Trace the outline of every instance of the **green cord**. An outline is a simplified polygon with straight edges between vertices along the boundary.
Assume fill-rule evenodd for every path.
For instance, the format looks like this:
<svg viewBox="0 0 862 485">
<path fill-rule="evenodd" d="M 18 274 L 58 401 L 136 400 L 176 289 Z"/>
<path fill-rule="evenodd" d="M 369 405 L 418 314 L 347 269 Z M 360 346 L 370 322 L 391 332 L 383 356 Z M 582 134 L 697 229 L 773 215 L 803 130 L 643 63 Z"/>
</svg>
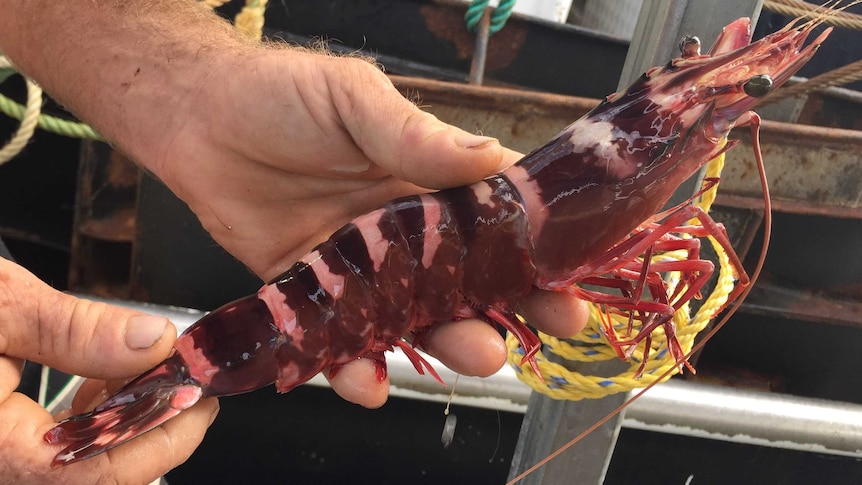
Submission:
<svg viewBox="0 0 862 485">
<path fill-rule="evenodd" d="M 516 0 L 500 0 L 499 4 L 492 14 L 490 23 L 489 34 L 493 34 L 501 30 L 509 19 Z M 467 10 L 465 17 L 466 24 L 469 31 L 474 32 L 476 29 L 489 2 L 488 0 L 473 0 Z"/>
<path fill-rule="evenodd" d="M 82 123 L 70 121 L 44 114 L 40 114 L 38 118 L 38 127 L 43 130 L 65 136 L 102 141 L 102 137 L 89 126 Z M 18 120 L 22 120 L 25 110 L 24 106 L 1 94 L 0 95 L 0 111 L 8 116 Z"/>
</svg>

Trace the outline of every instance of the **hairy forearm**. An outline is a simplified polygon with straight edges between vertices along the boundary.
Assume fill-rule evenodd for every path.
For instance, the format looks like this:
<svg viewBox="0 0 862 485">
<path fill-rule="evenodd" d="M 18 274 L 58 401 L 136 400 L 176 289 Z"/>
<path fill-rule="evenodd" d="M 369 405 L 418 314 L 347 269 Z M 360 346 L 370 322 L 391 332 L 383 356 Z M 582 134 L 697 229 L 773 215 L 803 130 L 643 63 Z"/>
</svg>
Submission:
<svg viewBox="0 0 862 485">
<path fill-rule="evenodd" d="M 244 42 L 231 27 L 203 6 L 191 0 L 0 0 L 0 48 L 20 70 L 38 81 L 48 93 L 138 161 L 146 165 L 159 163 L 161 147 L 184 121 L 183 111 L 191 108 L 206 85 L 208 73 L 232 51 L 246 48 Z"/>
</svg>

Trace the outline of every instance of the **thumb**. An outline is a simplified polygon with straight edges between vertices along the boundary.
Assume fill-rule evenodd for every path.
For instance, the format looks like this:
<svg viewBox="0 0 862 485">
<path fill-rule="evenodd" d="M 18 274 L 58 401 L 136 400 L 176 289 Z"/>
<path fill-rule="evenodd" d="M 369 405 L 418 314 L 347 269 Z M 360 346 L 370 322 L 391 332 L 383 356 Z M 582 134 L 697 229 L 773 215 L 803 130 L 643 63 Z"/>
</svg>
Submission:
<svg viewBox="0 0 862 485">
<path fill-rule="evenodd" d="M 80 299 L 55 290 L 21 267 L 0 257 L 0 354 L 35 361 L 68 373 L 103 379 L 123 378 L 138 374 L 157 364 L 169 355 L 176 336 L 176 330 L 166 318 L 153 316 L 103 303 Z"/>
<path fill-rule="evenodd" d="M 344 92 L 334 98 L 349 99 L 349 109 L 339 110 L 346 129 L 369 159 L 398 178 L 423 187 L 437 189 L 472 183 L 506 168 L 517 160 L 518 154 L 502 147 L 496 139 L 473 134 L 442 122 L 433 115 L 423 111 L 402 96 L 382 72 L 365 62 L 356 61 L 367 67 L 358 69 L 363 81 L 332 83 Z M 362 92 L 350 92 L 360 88 Z"/>
</svg>

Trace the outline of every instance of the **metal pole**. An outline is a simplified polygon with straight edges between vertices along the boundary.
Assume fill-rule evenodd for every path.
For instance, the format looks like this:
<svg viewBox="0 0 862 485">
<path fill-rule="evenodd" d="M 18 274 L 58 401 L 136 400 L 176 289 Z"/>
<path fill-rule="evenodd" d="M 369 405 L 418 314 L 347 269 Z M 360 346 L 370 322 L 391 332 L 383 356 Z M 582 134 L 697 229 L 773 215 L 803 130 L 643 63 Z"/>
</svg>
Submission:
<svg viewBox="0 0 862 485">
<path fill-rule="evenodd" d="M 627 393 L 614 394 L 600 400 L 568 401 L 555 400 L 534 391 L 530 397 L 509 472 L 510 481 L 556 450 L 623 403 Z M 604 480 L 622 422 L 622 413 L 585 437 L 581 441 L 547 464 L 521 480 L 521 485 L 557 484 L 566 483 L 579 484 L 600 484 Z M 628 366 L 618 361 L 572 365 L 572 369 L 587 375 L 612 375 Z"/>
<path fill-rule="evenodd" d="M 738 17 L 749 16 L 756 20 L 763 0 L 731 0 L 720 2 L 712 0 L 645 0 L 642 7 L 619 83 L 618 90 L 626 87 L 649 67 L 664 64 L 677 55 L 678 40 L 684 35 L 697 34 L 705 45 L 711 45 L 723 27 Z M 558 402 L 536 392 L 530 399 L 509 474 L 511 480 L 577 434 L 572 432 L 577 428 L 583 429 L 616 409 L 625 399 L 625 394 L 612 395 L 603 399 L 574 402 Z M 539 470 L 521 481 L 525 485 L 549 485 L 561 483 L 602 484 L 625 413 L 621 413 L 596 431 Z M 613 375 L 612 362 L 574 366 L 574 370 L 587 374 L 602 375 Z M 699 176 L 679 188 L 670 204 L 676 204 L 689 198 L 699 185 Z"/>
<path fill-rule="evenodd" d="M 751 20 L 752 28 L 756 23 L 762 8 L 763 0 L 729 0 L 718 2 L 711 0 L 645 0 L 634 32 L 633 39 L 621 75 L 619 89 L 626 87 L 650 67 L 661 65 L 679 55 L 678 42 L 684 35 L 697 35 L 705 48 L 711 46 L 725 26 L 738 18 L 748 16 Z M 702 173 L 698 173 L 680 186 L 666 207 L 673 207 L 687 200 L 701 185 Z"/>
<path fill-rule="evenodd" d="M 719 2 L 712 0 L 645 0 L 643 4 L 624 66 L 621 75 L 620 88 L 627 86 L 650 67 L 661 65 L 679 55 L 678 42 L 685 35 L 697 35 L 707 49 L 712 44 L 726 25 L 740 17 L 750 17 L 754 27 L 760 14 L 763 0 L 726 0 Z"/>
<path fill-rule="evenodd" d="M 490 36 L 490 24 L 492 12 L 492 8 L 486 8 L 476 29 L 475 47 L 471 64 L 469 79 L 469 84 L 480 85 L 483 83 L 487 54 L 488 44 Z"/>
</svg>

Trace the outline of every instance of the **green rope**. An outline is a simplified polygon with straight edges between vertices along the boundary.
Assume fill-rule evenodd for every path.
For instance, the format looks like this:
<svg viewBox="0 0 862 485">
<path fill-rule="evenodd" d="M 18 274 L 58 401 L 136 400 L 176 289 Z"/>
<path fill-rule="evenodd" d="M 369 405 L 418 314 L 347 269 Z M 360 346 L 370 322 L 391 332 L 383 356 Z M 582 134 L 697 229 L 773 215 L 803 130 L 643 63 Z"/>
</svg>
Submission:
<svg viewBox="0 0 862 485">
<path fill-rule="evenodd" d="M 504 27 L 512 12 L 516 0 L 500 0 L 499 4 L 492 14 L 490 23 L 489 34 L 493 34 L 499 31 Z M 465 15 L 465 20 L 469 31 L 474 33 L 489 2 L 488 0 L 472 0 Z"/>
<path fill-rule="evenodd" d="M 102 140 L 102 137 L 89 126 L 85 124 L 66 120 L 45 114 L 41 114 L 38 119 L 38 127 L 46 131 L 65 136 L 95 140 Z M 20 120 L 24 117 L 25 107 L 0 93 L 0 111 L 10 117 Z"/>
</svg>

